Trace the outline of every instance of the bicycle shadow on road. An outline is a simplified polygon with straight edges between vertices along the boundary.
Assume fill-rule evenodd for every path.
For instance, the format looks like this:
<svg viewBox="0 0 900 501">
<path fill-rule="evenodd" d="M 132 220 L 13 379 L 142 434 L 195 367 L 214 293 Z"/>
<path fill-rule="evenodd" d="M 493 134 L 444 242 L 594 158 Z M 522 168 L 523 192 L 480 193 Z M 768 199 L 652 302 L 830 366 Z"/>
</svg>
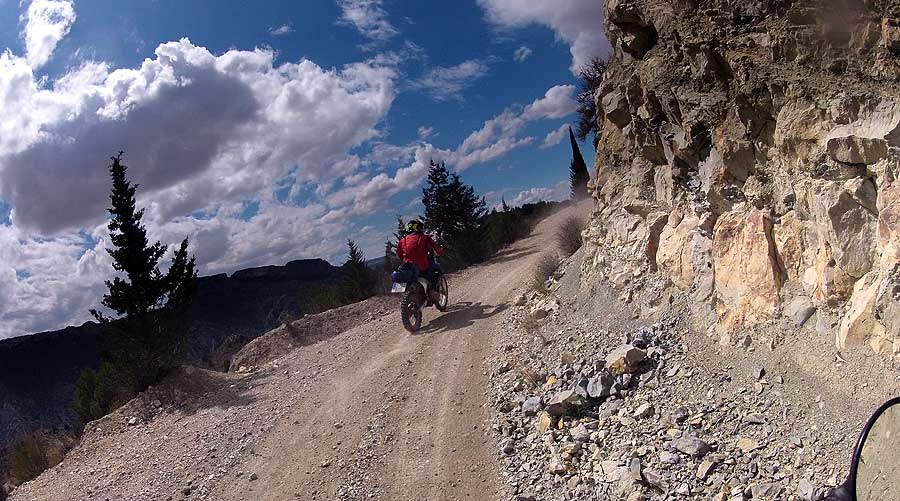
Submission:
<svg viewBox="0 0 900 501">
<path fill-rule="evenodd" d="M 495 305 L 486 305 L 479 302 L 459 302 L 451 304 L 446 312 L 434 318 L 426 325 L 425 324 L 417 334 L 434 334 L 467 328 L 475 324 L 475 322 L 488 318 L 504 311 L 510 306 L 506 303 Z"/>
</svg>

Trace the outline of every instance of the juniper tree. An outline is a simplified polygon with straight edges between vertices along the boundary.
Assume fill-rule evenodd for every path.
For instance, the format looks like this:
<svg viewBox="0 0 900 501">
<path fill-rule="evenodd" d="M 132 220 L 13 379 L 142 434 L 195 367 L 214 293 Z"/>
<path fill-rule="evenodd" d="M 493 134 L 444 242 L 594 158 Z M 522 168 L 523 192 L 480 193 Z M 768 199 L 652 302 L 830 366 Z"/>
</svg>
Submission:
<svg viewBox="0 0 900 501">
<path fill-rule="evenodd" d="M 578 119 L 576 126 L 576 134 L 579 140 L 583 141 L 591 137 L 591 142 L 596 148 L 598 129 L 598 111 L 596 107 L 595 96 L 597 89 L 601 86 L 608 64 L 602 59 L 595 57 L 586 64 L 581 66 L 578 71 L 580 81 L 579 92 L 576 98 Z"/>
<path fill-rule="evenodd" d="M 373 271 L 366 265 L 365 257 L 362 251 L 354 241 L 348 239 L 347 243 L 348 247 L 348 259 L 342 266 L 341 272 L 342 276 L 341 283 L 341 296 L 345 304 L 361 301 L 375 295 L 377 291 L 377 278 Z"/>
<path fill-rule="evenodd" d="M 136 208 L 135 196 L 138 185 L 132 185 L 127 178 L 127 167 L 123 164 L 121 151 L 108 166 L 112 182 L 109 230 L 112 247 L 108 248 L 117 276 L 105 282 L 108 290 L 101 303 L 116 314 L 111 318 L 94 309 L 90 312 L 105 328 L 102 356 L 103 362 L 99 371 L 84 372 L 77 386 L 75 406 L 86 420 L 99 417 L 155 382 L 169 369 L 180 361 L 188 326 L 184 316 L 195 292 L 195 259 L 188 254 L 188 238 L 184 239 L 176 250 L 166 274 L 158 266 L 167 249 L 159 242 L 150 243 L 142 219 L 144 211 Z"/>
<path fill-rule="evenodd" d="M 582 200 L 588 197 L 588 193 L 587 184 L 590 180 L 590 175 L 577 143 L 577 142 L 570 126 L 569 131 L 573 159 L 570 164 L 570 182 L 571 198 L 574 200 Z"/>
</svg>

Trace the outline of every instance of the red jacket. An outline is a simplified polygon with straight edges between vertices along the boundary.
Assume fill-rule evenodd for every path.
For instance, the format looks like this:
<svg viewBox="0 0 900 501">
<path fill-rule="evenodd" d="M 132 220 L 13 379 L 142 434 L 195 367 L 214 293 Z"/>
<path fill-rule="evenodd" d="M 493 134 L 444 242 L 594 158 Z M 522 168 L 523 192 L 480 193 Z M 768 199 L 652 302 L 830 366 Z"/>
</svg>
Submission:
<svg viewBox="0 0 900 501">
<path fill-rule="evenodd" d="M 429 268 L 428 254 L 432 253 L 439 256 L 443 253 L 443 249 L 435 243 L 433 239 L 423 233 L 413 233 L 406 236 L 399 241 L 397 247 L 397 254 L 403 263 L 411 262 L 416 265 L 419 270 L 423 272 Z"/>
</svg>

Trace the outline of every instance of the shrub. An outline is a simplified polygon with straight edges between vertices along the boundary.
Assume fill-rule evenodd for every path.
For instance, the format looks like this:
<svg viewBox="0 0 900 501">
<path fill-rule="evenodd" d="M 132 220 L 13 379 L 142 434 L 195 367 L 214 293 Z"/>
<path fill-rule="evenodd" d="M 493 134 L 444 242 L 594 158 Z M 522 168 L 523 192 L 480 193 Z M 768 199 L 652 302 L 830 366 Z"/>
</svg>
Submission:
<svg viewBox="0 0 900 501">
<path fill-rule="evenodd" d="M 546 282 L 559 266 L 559 260 L 558 256 L 549 254 L 543 254 L 538 260 L 534 268 L 532 280 L 531 289 L 541 293 L 546 294 L 548 291 L 546 287 Z"/>
<path fill-rule="evenodd" d="M 571 216 L 563 221 L 556 234 L 558 246 L 565 256 L 570 256 L 580 249 L 583 243 L 582 238 L 582 232 L 585 227 L 585 221 L 575 216 Z"/>
<path fill-rule="evenodd" d="M 75 386 L 75 393 L 72 406 L 81 419 L 85 423 L 98 419 L 108 414 L 126 402 L 135 394 L 134 384 L 127 375 L 117 370 L 113 364 L 106 362 L 97 370 L 87 369 L 82 372 Z"/>
<path fill-rule="evenodd" d="M 49 434 L 41 432 L 35 432 L 23 437 L 9 447 L 7 458 L 8 465 L 7 479 L 8 485 L 17 486 L 35 478 L 49 468 L 53 467 L 61 461 L 66 451 L 74 445 L 75 437 L 66 433 L 57 433 Z M 0 485 L 0 500 L 5 499 L 6 493 Z"/>
<path fill-rule="evenodd" d="M 350 304 L 364 300 L 375 295 L 377 291 L 378 278 L 375 272 L 367 266 L 365 257 L 362 251 L 354 241 L 348 239 L 348 258 L 341 268 L 341 298 L 343 304 Z"/>
<path fill-rule="evenodd" d="M 8 460 L 9 467 L 8 475 L 10 480 L 15 486 L 33 479 L 40 475 L 44 471 L 51 466 L 50 458 L 45 444 L 38 435 L 32 434 L 27 436 L 15 443 L 10 447 Z"/>
<path fill-rule="evenodd" d="M 342 301 L 340 284 L 331 284 L 329 285 L 323 285 L 314 290 L 309 296 L 306 311 L 310 314 L 315 314 L 343 306 L 347 304 Z"/>
</svg>

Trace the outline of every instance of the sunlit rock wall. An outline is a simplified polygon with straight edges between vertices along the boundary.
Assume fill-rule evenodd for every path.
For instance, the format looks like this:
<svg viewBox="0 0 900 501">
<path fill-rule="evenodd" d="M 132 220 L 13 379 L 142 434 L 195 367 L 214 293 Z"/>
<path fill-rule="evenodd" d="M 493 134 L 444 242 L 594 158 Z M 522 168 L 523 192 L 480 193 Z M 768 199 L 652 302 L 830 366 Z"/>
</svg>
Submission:
<svg viewBox="0 0 900 501">
<path fill-rule="evenodd" d="M 600 112 L 600 134 L 593 191 L 597 206 L 586 235 L 585 284 L 609 280 L 621 288 L 623 274 L 632 277 L 656 270 L 714 316 L 717 333 L 727 340 L 743 329 L 775 321 L 805 303 L 839 319 L 829 331 L 838 347 L 866 343 L 880 353 L 900 354 L 900 105 L 900 0 L 841 1 L 775 0 L 606 0 L 605 30 L 614 47 L 606 79 L 595 97 Z"/>
</svg>

